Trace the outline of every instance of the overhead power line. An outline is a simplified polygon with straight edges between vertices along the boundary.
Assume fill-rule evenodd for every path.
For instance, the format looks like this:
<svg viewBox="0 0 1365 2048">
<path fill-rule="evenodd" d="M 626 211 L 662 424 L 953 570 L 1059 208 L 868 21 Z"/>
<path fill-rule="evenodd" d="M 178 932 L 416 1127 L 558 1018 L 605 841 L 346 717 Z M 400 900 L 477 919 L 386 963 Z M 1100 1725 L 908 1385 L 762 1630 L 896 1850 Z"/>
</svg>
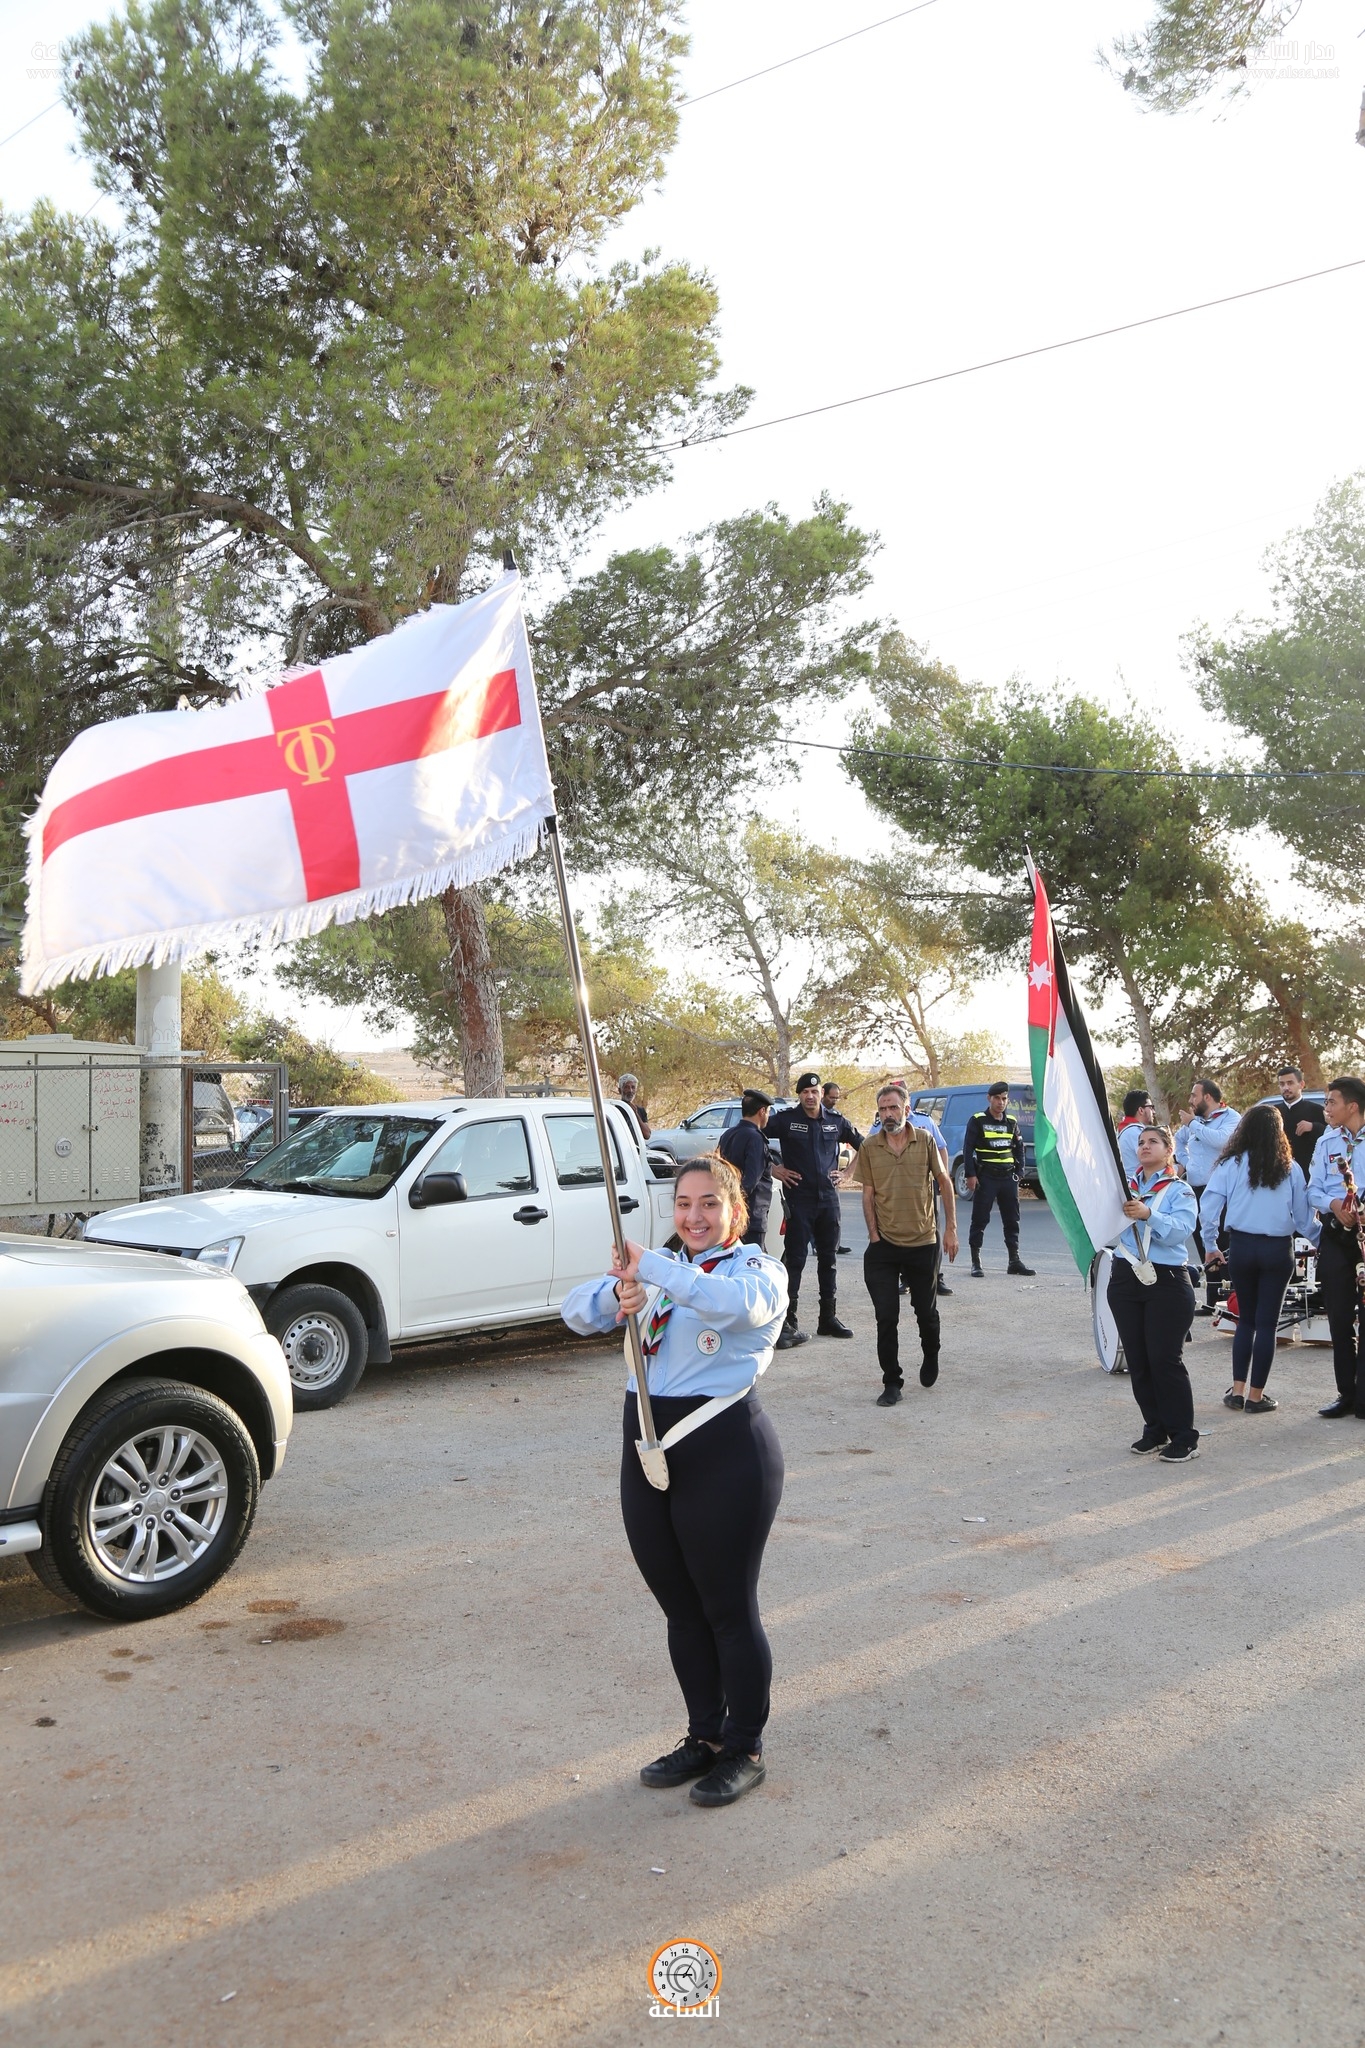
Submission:
<svg viewBox="0 0 1365 2048">
<path fill-rule="evenodd" d="M 999 772 L 1023 772 L 1049 775 L 1158 780 L 1242 781 L 1253 780 L 1292 781 L 1338 778 L 1365 779 L 1365 769 L 1312 769 L 1296 771 L 1274 769 L 1196 770 L 1097 767 L 917 752 L 907 749 L 865 747 L 850 743 L 818 742 L 778 736 L 770 743 L 790 747 L 831 751 L 846 755 L 927 765 L 973 767 Z"/>
<path fill-rule="evenodd" d="M 649 453 L 671 452 L 750 434 L 1045 355 L 1255 297 L 1365 266 L 1365 256 L 1282 280 L 1055 341 L 835 401 L 826 402 L 785 415 L 658 444 Z"/>
<path fill-rule="evenodd" d="M 935 4 L 938 0 L 918 0 L 918 4 L 854 30 L 823 44 L 793 55 L 702 93 L 690 96 L 682 101 L 683 105 L 692 106 L 782 69 L 892 24 Z"/>
<path fill-rule="evenodd" d="M 59 97 L 5 137 L 0 139 L 0 148 L 2 148 L 22 134 L 64 102 Z"/>
</svg>

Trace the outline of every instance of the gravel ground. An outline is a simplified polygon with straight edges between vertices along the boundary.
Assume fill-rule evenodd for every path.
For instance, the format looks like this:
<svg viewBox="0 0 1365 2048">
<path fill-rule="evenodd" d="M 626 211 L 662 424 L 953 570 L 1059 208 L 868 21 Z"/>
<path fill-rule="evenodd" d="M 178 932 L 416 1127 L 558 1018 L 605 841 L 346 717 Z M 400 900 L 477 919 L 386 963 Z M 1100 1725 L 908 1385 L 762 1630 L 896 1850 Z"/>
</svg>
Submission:
<svg viewBox="0 0 1365 2048">
<path fill-rule="evenodd" d="M 10 2048 L 275 2048 L 649 2041 L 646 1965 L 667 1939 L 707 1941 L 725 1970 L 716 2031 L 751 2046 L 823 2039 L 986 2048 L 1121 2042 L 1331 2047 L 1365 2042 L 1365 1974 L 1359 1937 L 1365 1780 L 1355 1778 L 1365 1657 L 1365 1424 L 1318 1421 L 1332 1378 L 1325 1352 L 1283 1349 L 1272 1382 L 1280 1413 L 1251 1423 L 1222 1409 L 1228 1346 L 1200 1323 L 1191 1353 L 1204 1446 L 1198 1464 L 1173 1470 L 1127 1455 L 1137 1420 L 1128 1387 L 1095 1367 L 1086 1301 L 1046 1209 L 1027 1204 L 1025 1247 L 1038 1278 L 1007 1280 L 997 1242 L 987 1279 L 955 1283 L 939 1385 L 883 1412 L 857 1258 L 840 1261 L 854 1343 L 816 1342 L 776 1360 L 763 1392 L 785 1447 L 788 1481 L 762 1588 L 777 1663 L 767 1785 L 731 1810 L 709 1813 L 637 1786 L 634 1770 L 682 1732 L 661 1621 L 627 1556 L 614 1492 L 622 1361 L 614 1344 L 447 1345 L 374 1372 L 341 1410 L 303 1417 L 239 1568 L 197 1607 L 142 1629 L 103 1624 L 59 1607 L 15 1561 L 0 1580 L 5 1878 L 0 2013 Z"/>
</svg>

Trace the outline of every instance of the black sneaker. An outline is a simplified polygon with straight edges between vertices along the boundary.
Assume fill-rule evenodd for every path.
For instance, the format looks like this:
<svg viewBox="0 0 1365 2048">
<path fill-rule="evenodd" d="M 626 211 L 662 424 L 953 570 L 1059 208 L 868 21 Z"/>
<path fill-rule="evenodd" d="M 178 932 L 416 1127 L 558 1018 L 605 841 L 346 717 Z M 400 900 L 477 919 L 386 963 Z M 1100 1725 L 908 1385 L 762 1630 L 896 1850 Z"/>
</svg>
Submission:
<svg viewBox="0 0 1365 2048">
<path fill-rule="evenodd" d="M 937 1292 L 940 1297 L 951 1297 L 954 1291 L 940 1276 L 937 1282 Z"/>
<path fill-rule="evenodd" d="M 938 1356 L 934 1355 L 923 1360 L 919 1373 L 920 1385 L 926 1388 L 932 1387 L 936 1382 L 939 1375 L 939 1361 Z"/>
<path fill-rule="evenodd" d="M 973 1255 L 971 1265 L 971 1277 L 984 1277 L 984 1272 L 978 1256 Z"/>
<path fill-rule="evenodd" d="M 1245 1404 L 1243 1395 L 1237 1394 L 1233 1388 L 1229 1388 L 1223 1398 L 1223 1404 L 1231 1410 L 1242 1410 Z"/>
<path fill-rule="evenodd" d="M 719 1752 L 704 1740 L 687 1735 L 673 1752 L 658 1758 L 641 1769 L 639 1775 L 641 1784 L 654 1789 L 672 1789 L 703 1775 L 715 1765 Z"/>
<path fill-rule="evenodd" d="M 817 1325 L 817 1335 L 844 1339 L 852 1338 L 854 1334 L 850 1327 L 843 1323 L 836 1314 L 822 1315 Z"/>
<path fill-rule="evenodd" d="M 809 1333 L 801 1331 L 793 1324 L 785 1324 L 774 1345 L 774 1350 L 785 1350 L 803 1345 L 810 1340 Z"/>
<path fill-rule="evenodd" d="M 852 1248 L 844 1244 L 840 1243 L 837 1247 L 837 1253 L 840 1255 L 847 1255 L 851 1254 Z"/>
<path fill-rule="evenodd" d="M 1141 1456 L 1160 1451 L 1170 1442 L 1168 1432 L 1149 1426 L 1144 1429 L 1143 1435 L 1129 1447 L 1134 1455 Z"/>
<path fill-rule="evenodd" d="M 1035 1277 L 1036 1269 L 1030 1268 L 1015 1254 L 1010 1260 L 1007 1266 L 1007 1273 L 1011 1275 L 1030 1277 Z"/>
<path fill-rule="evenodd" d="M 903 1397 L 903 1387 L 899 1384 L 888 1384 L 877 1398 L 875 1405 L 889 1407 L 900 1403 Z"/>
<path fill-rule="evenodd" d="M 761 1758 L 756 1764 L 746 1753 L 725 1753 L 701 1779 L 691 1787 L 690 1799 L 699 1805 L 711 1807 L 730 1804 L 762 1783 L 766 1776 L 766 1767 Z"/>
<path fill-rule="evenodd" d="M 1244 1413 L 1248 1415 L 1262 1414 L 1276 1411 L 1279 1404 L 1275 1399 L 1263 1394 L 1259 1400 L 1246 1399 L 1244 1405 Z"/>
<path fill-rule="evenodd" d="M 1159 1453 L 1160 1461 L 1174 1463 L 1189 1462 L 1199 1456 L 1198 1443 L 1180 1443 L 1170 1442 Z"/>
</svg>

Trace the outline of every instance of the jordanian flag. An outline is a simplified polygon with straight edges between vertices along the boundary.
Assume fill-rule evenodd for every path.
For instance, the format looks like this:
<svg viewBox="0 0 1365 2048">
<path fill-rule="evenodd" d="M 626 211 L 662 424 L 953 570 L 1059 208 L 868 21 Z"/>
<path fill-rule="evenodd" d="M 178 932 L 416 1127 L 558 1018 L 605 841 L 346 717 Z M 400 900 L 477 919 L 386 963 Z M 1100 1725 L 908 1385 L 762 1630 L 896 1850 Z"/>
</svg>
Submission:
<svg viewBox="0 0 1365 2048">
<path fill-rule="evenodd" d="M 1038 1177 L 1082 1275 L 1088 1276 L 1097 1251 L 1114 1243 L 1127 1223 L 1121 1209 L 1128 1192 L 1101 1072 L 1094 1056 L 1083 1012 L 1072 988 L 1043 881 L 1029 861 L 1029 871 L 1034 887 L 1034 913 L 1028 995 L 1029 1039 L 1035 1098 L 1034 1144 Z"/>
</svg>

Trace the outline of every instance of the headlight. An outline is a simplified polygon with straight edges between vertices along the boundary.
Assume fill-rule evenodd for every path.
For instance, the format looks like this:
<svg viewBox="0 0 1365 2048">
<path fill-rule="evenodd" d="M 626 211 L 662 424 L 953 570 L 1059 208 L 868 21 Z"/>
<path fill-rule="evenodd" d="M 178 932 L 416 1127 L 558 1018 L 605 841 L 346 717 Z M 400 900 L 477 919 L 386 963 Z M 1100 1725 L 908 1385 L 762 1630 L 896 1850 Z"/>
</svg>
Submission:
<svg viewBox="0 0 1365 2048">
<path fill-rule="evenodd" d="M 219 1241 L 200 1250 L 197 1255 L 197 1262 L 219 1271 L 231 1272 L 244 1241 L 244 1237 L 236 1236 Z"/>
</svg>

